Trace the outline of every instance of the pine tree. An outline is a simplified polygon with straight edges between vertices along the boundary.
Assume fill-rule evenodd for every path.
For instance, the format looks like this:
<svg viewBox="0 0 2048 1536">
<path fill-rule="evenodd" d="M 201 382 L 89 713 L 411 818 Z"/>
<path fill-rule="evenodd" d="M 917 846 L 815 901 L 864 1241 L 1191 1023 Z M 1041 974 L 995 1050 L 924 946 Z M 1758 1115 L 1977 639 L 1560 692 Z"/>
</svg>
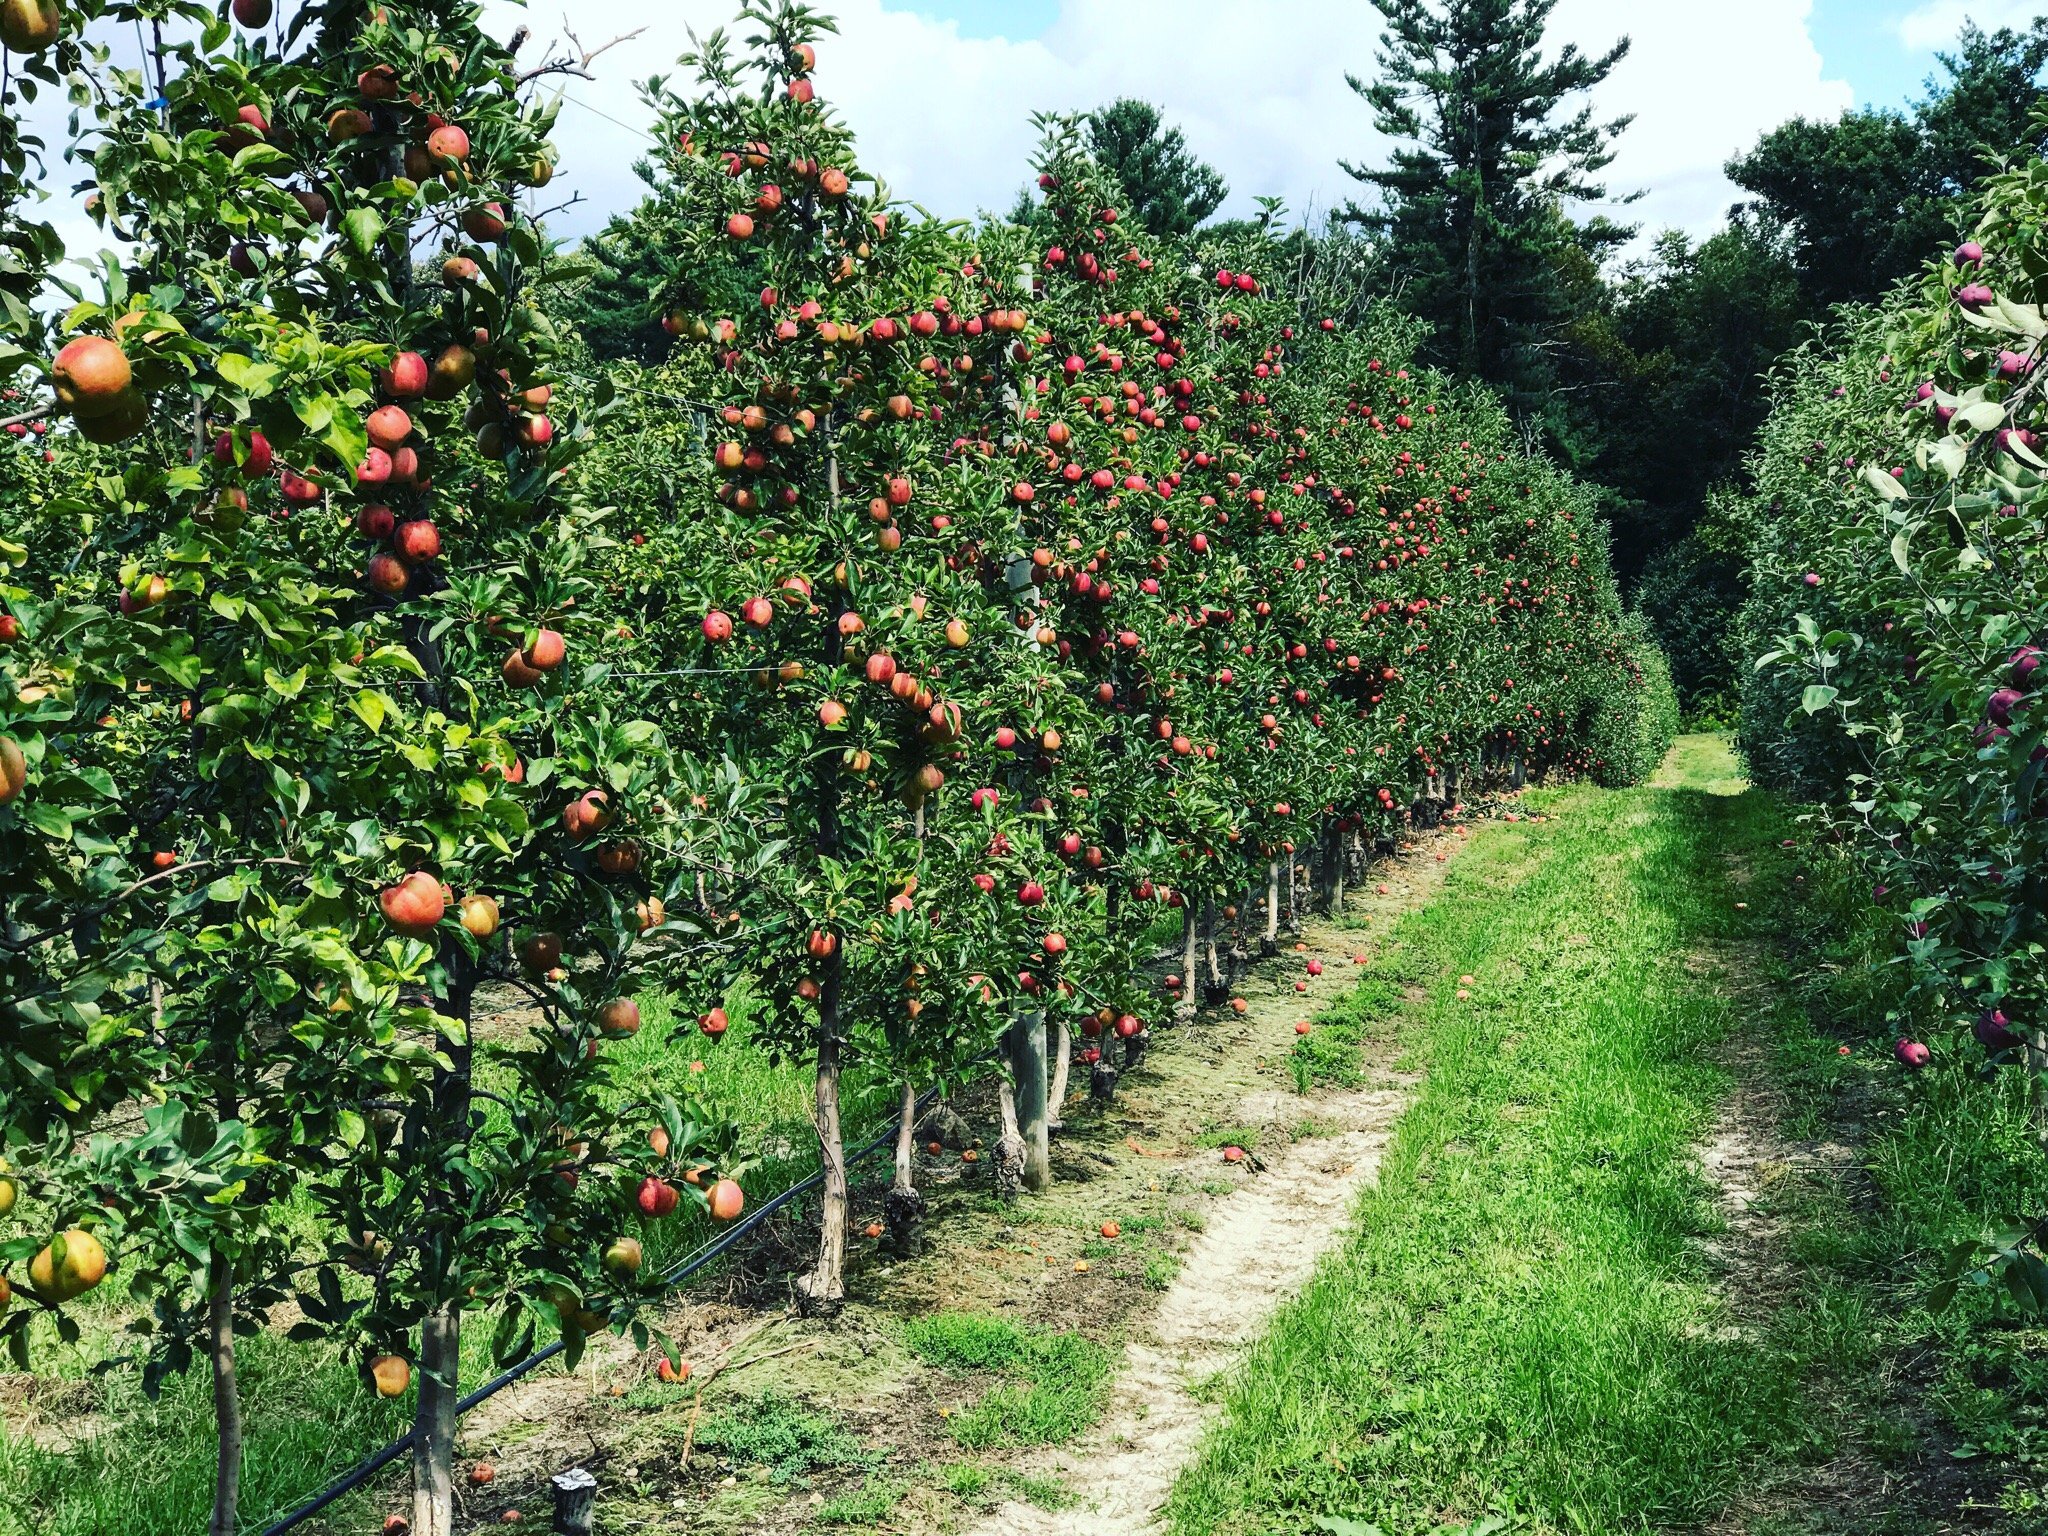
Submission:
<svg viewBox="0 0 2048 1536">
<path fill-rule="evenodd" d="M 1229 192 L 1221 173 L 1190 152 L 1180 129 L 1165 127 L 1159 108 L 1135 98 L 1122 98 L 1092 112 L 1087 119 L 1087 147 L 1100 164 L 1114 172 L 1128 196 L 1131 216 L 1153 235 L 1166 240 L 1188 234 L 1217 210 Z"/>
<path fill-rule="evenodd" d="M 1602 82 L 1628 50 L 1626 37 L 1596 58 L 1568 44 L 1547 62 L 1542 55 L 1545 27 L 1556 0 L 1373 0 L 1385 19 L 1375 84 L 1347 75 L 1348 84 L 1373 107 L 1378 131 L 1400 142 L 1384 170 L 1342 162 L 1347 173 L 1380 194 L 1371 205 L 1349 204 L 1342 216 L 1381 237 L 1405 306 L 1435 326 L 1440 350 L 1466 373 L 1503 385 L 1517 404 L 1531 400 L 1546 387 L 1541 349 L 1546 333 L 1570 319 L 1555 276 L 1561 260 L 1575 253 L 1596 257 L 1634 232 L 1602 217 L 1579 222 L 1566 214 L 1567 205 L 1605 201 L 1608 192 L 1596 175 L 1613 160 L 1611 144 L 1631 119 L 1596 122 L 1589 104 L 1567 114 L 1568 102 Z"/>
</svg>

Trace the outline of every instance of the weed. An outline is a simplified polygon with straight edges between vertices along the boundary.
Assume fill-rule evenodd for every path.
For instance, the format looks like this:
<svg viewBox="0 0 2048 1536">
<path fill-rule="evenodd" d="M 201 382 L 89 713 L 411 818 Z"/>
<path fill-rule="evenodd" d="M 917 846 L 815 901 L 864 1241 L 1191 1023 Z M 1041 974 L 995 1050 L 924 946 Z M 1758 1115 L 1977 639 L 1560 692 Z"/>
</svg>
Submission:
<svg viewBox="0 0 2048 1536">
<path fill-rule="evenodd" d="M 969 1501 L 979 1501 L 985 1494 L 993 1481 L 992 1472 L 976 1463 L 953 1463 L 942 1469 L 941 1480 L 948 1491 L 958 1498 Z"/>
<path fill-rule="evenodd" d="M 888 1479 L 868 1479 L 861 1488 L 835 1495 L 818 1507 L 814 1517 L 817 1524 L 830 1526 L 874 1526 L 886 1520 L 900 1503 L 904 1492 L 903 1484 Z"/>
<path fill-rule="evenodd" d="M 1004 1473 L 1005 1487 L 1018 1498 L 1042 1510 L 1057 1511 L 1070 1507 L 1075 1503 L 1075 1498 L 1069 1489 L 1057 1479 L 1039 1478 L 1016 1472 Z"/>
<path fill-rule="evenodd" d="M 1249 1152 L 1257 1152 L 1264 1128 L 1248 1125 L 1212 1122 L 1196 1136 L 1196 1145 L 1205 1148 L 1219 1148 L 1235 1145 Z"/>
<path fill-rule="evenodd" d="M 781 1395 L 772 1393 L 742 1400 L 708 1417 L 699 1428 L 696 1443 L 738 1462 L 766 1466 L 777 1483 L 790 1483 L 818 1470 L 871 1470 L 880 1464 L 881 1454 L 865 1448 L 834 1419 Z"/>
<path fill-rule="evenodd" d="M 904 1327 L 904 1343 L 923 1362 L 955 1372 L 988 1373 L 998 1378 L 977 1403 L 947 1420 L 956 1442 L 973 1451 L 998 1446 L 1063 1444 L 1095 1421 L 1105 1404 L 1115 1359 L 1107 1346 L 1076 1334 L 1023 1329 L 1000 1319 L 954 1313 L 916 1319 Z"/>
</svg>

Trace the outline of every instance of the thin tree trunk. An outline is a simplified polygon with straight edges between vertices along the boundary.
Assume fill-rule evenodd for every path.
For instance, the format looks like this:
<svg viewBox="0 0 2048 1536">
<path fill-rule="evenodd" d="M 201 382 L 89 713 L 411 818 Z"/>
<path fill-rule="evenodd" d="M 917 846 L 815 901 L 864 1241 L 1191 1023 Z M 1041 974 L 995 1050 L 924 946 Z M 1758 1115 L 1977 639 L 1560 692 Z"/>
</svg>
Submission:
<svg viewBox="0 0 2048 1536">
<path fill-rule="evenodd" d="M 454 1462 L 459 1376 L 461 1310 L 458 1302 L 445 1302 L 422 1323 L 413 1455 L 414 1477 L 413 1536 L 454 1536 Z"/>
<path fill-rule="evenodd" d="M 1341 919 L 1344 912 L 1346 880 L 1346 846 L 1349 835 L 1341 821 L 1333 824 L 1330 837 L 1330 914 L 1333 919 Z"/>
<path fill-rule="evenodd" d="M 207 1536 L 237 1536 L 239 1477 L 243 1446 L 243 1416 L 239 1397 L 233 1328 L 234 1296 L 232 1269 L 227 1259 L 216 1252 L 211 1261 L 208 1312 L 208 1345 L 212 1370 L 213 1402 L 218 1441 L 214 1499 Z"/>
<path fill-rule="evenodd" d="M 215 1493 L 209 1524 L 209 1536 L 236 1536 L 244 1428 L 234 1337 L 234 1277 L 232 1260 L 216 1248 L 209 1259 L 208 1344 L 217 1440 Z M 210 1020 L 210 1044 L 217 1084 L 214 1107 L 217 1123 L 224 1126 L 239 1117 L 238 1065 L 241 1021 L 217 1009 Z M 163 989 L 160 981 L 151 983 L 150 995 L 153 1029 L 160 1039 L 163 1019 Z"/>
<path fill-rule="evenodd" d="M 1298 862 L 1297 850 L 1289 850 L 1286 857 L 1285 924 L 1290 935 L 1298 936 L 1301 931 L 1297 894 Z"/>
<path fill-rule="evenodd" d="M 1114 1036 L 1104 1036 L 1105 1045 L 1099 1049 L 1097 1060 L 1091 1064 L 1089 1094 L 1091 1101 L 1101 1104 L 1108 1104 L 1113 1099 L 1118 1078 L 1117 1068 L 1110 1061 L 1108 1053 L 1109 1045 L 1114 1043 Z"/>
<path fill-rule="evenodd" d="M 998 1195 L 1005 1200 L 1014 1200 L 1021 1191 L 1025 1158 L 1023 1137 L 1020 1132 L 1015 1088 L 1008 1074 L 1000 1074 L 998 1080 L 1001 1131 L 995 1151 L 995 1170 Z"/>
<path fill-rule="evenodd" d="M 1058 1130 L 1063 1124 L 1063 1109 L 1068 1091 L 1072 1050 L 1071 1032 L 1063 1018 L 1053 1025 L 1053 1076 L 1048 1098 L 1048 1130 Z"/>
<path fill-rule="evenodd" d="M 845 951 L 842 943 L 825 959 L 820 998 L 814 1102 L 814 1119 L 823 1177 L 818 1256 L 813 1270 L 795 1283 L 808 1311 L 834 1311 L 844 1299 L 844 1260 L 849 1209 L 849 1198 L 840 1108 L 841 1043 L 838 1017 Z M 838 779 L 833 771 L 820 769 L 817 782 L 817 850 L 822 857 L 835 857 L 840 845 Z M 821 637 L 823 660 L 830 666 L 840 649 L 837 605 L 828 607 Z M 826 426 L 828 490 L 835 512 L 839 497 L 839 472 L 829 413 Z"/>
<path fill-rule="evenodd" d="M 922 1250 L 922 1228 L 926 1202 L 914 1187 L 914 1168 L 916 1097 L 915 1084 L 907 1077 L 902 1084 L 892 1186 L 885 1205 L 885 1217 L 892 1249 L 900 1258 L 916 1257 Z"/>
<path fill-rule="evenodd" d="M 1047 1092 L 1046 1028 L 1043 1012 L 1031 1011 L 1017 1014 L 1011 1026 L 1011 1058 L 1016 1090 L 1016 1111 L 1022 1147 L 1021 1179 L 1026 1188 L 1039 1193 L 1051 1186 Z"/>
<path fill-rule="evenodd" d="M 1269 859 L 1267 865 L 1265 901 L 1265 926 L 1260 945 L 1261 953 L 1267 957 L 1277 952 L 1280 905 L 1280 879 L 1279 864 L 1276 859 Z"/>
<path fill-rule="evenodd" d="M 1206 957 L 1210 986 L 1218 996 L 1227 990 L 1219 961 L 1217 942 L 1218 908 L 1213 899 L 1206 903 L 1205 917 L 1206 921 Z"/>
<path fill-rule="evenodd" d="M 1195 1016 L 1197 1009 L 1197 974 L 1199 926 L 1195 906 L 1189 905 L 1184 908 L 1184 922 L 1181 963 L 1181 989 L 1176 1001 L 1175 1016 L 1177 1022 L 1187 1022 Z"/>
<path fill-rule="evenodd" d="M 414 1450 L 414 1536 L 454 1536 L 454 1465 L 459 1379 L 462 1295 L 447 1295 L 422 1322 Z M 439 1036 L 436 1043 L 451 1065 L 436 1074 L 432 1104 L 433 1126 L 428 1135 L 468 1145 L 472 1103 L 472 1047 L 466 1026 L 460 1038 Z M 441 1229 L 431 1235 L 441 1284 L 453 1285 L 460 1240 L 457 1229 L 462 1220 L 460 1193 L 443 1185 L 430 1192 L 426 1208 Z M 446 982 L 445 995 L 437 1000 L 437 1012 L 467 1024 L 472 1014 L 475 975 L 466 954 L 456 946 L 444 944 L 441 955 Z"/>
<path fill-rule="evenodd" d="M 844 1299 L 844 1263 L 849 1207 L 849 1195 L 840 1114 L 840 1045 L 836 1025 L 836 1006 L 829 1005 L 821 1016 L 814 1104 L 814 1121 L 819 1143 L 823 1181 L 818 1258 L 812 1271 L 798 1282 L 798 1289 L 810 1311 L 827 1312 L 836 1308 Z M 823 1002 L 836 1005 L 839 955 L 835 952 Z"/>
</svg>

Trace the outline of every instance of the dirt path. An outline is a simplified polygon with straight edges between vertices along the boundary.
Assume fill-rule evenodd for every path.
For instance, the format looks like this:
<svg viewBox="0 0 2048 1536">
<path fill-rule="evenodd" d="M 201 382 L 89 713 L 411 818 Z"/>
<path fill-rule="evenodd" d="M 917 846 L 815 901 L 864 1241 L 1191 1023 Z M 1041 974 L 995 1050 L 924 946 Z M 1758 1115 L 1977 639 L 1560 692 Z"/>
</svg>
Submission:
<svg viewBox="0 0 2048 1536">
<path fill-rule="evenodd" d="M 1049 1464 L 1094 1507 L 1050 1513 L 1019 1503 L 1007 1504 L 973 1530 L 976 1536 L 1137 1536 L 1149 1529 L 1180 1468 L 1191 1459 L 1215 1411 L 1198 1396 L 1199 1383 L 1228 1367 L 1238 1347 L 1256 1334 L 1272 1311 L 1307 1279 L 1320 1255 L 1339 1240 L 1353 1197 L 1376 1173 L 1382 1150 L 1410 1094 L 1404 1081 L 1385 1088 L 1319 1099 L 1316 1118 L 1333 1133 L 1291 1146 L 1267 1166 L 1262 1184 L 1239 1191 L 1222 1203 L 1140 1337 L 1127 1345 L 1124 1367 L 1107 1420 L 1084 1442 L 1059 1453 Z"/>
</svg>

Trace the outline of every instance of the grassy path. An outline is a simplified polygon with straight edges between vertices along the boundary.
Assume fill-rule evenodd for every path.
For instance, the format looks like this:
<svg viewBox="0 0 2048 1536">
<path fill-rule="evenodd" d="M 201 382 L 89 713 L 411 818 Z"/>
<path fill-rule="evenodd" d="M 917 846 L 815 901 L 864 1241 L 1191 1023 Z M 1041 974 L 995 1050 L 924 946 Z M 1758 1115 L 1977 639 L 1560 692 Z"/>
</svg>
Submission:
<svg viewBox="0 0 2048 1536">
<path fill-rule="evenodd" d="M 1723 1510 L 1760 1457 L 1802 1454 L 1817 1438 L 1798 1350 L 1739 1315 L 1716 1284 L 1705 1241 L 1721 1226 L 1694 1154 L 1730 1084 L 1716 1053 L 1734 1018 L 1722 963 L 1753 921 L 1736 904 L 1743 861 L 1768 849 L 1779 825 L 1760 797 L 1737 795 L 1725 749 L 1691 738 L 1652 787 L 1610 794 L 1582 787 L 1528 797 L 1556 820 L 1492 827 L 1454 871 L 1441 896 L 1401 925 L 1420 986 L 1388 1029 L 1428 1075 L 1344 1244 L 1228 1380 L 1225 1419 L 1178 1485 L 1168 1510 L 1175 1533 L 1419 1532 L 1461 1527 L 1610 1532 L 1700 1525 Z"/>
</svg>

